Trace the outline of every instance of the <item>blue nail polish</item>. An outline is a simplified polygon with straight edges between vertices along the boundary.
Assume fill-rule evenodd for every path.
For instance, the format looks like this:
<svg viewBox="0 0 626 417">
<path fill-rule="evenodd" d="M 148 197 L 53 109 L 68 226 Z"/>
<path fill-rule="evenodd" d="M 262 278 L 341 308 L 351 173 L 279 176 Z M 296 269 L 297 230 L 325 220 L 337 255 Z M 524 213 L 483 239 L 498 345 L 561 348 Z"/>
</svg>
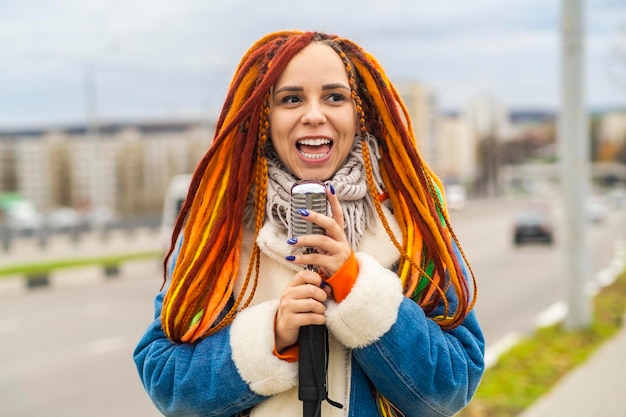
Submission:
<svg viewBox="0 0 626 417">
<path fill-rule="evenodd" d="M 321 289 L 325 288 L 326 284 L 327 285 L 324 280 L 322 280 L 320 286 L 320 288 L 323 288 Z"/>
<path fill-rule="evenodd" d="M 309 211 L 307 209 L 301 208 L 299 210 L 298 208 L 298 213 L 303 216 L 307 216 L 309 215 Z"/>
<path fill-rule="evenodd" d="M 293 261 L 295 260 L 295 256 L 293 255 L 289 255 L 284 258 L 288 261 Z"/>
<path fill-rule="evenodd" d="M 296 244 L 298 240 L 297 238 L 293 237 L 292 237 L 288 239 L 287 242 L 290 245 Z"/>
<path fill-rule="evenodd" d="M 329 183 L 329 188 L 332 195 L 335 195 L 335 189 L 331 183 Z"/>
</svg>

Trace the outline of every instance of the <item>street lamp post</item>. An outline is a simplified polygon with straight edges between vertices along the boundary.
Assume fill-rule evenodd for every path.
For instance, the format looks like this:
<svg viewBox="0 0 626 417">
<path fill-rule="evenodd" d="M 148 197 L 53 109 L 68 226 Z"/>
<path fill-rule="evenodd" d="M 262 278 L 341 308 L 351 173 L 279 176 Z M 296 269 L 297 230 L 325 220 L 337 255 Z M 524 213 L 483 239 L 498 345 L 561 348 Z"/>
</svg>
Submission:
<svg viewBox="0 0 626 417">
<path fill-rule="evenodd" d="M 586 290 L 591 276 L 590 249 L 585 212 L 586 203 L 589 190 L 589 157 L 588 122 L 584 100 L 584 82 L 583 59 L 584 55 L 583 0 L 561 0 L 562 23 L 561 27 L 561 112 L 559 123 L 559 137 L 566 222 L 565 227 L 565 275 L 567 279 L 567 295 L 568 313 L 565 319 L 565 327 L 571 330 L 590 327 L 592 317 L 590 296 Z"/>
<path fill-rule="evenodd" d="M 100 217 L 100 211 L 104 203 L 101 177 L 100 148 L 100 124 L 98 112 L 98 89 L 97 68 L 100 62 L 107 53 L 115 52 L 118 48 L 117 42 L 111 42 L 97 54 L 95 54 L 85 60 L 83 65 L 86 118 L 86 130 L 88 139 L 90 143 L 89 190 L 89 194 L 91 218 L 96 232 L 100 233 L 102 238 L 107 238 L 107 230 Z"/>
<path fill-rule="evenodd" d="M 90 202 L 90 211 L 99 206 L 100 200 L 99 195 L 100 185 L 98 180 L 99 174 L 98 154 L 99 154 L 98 146 L 99 138 L 99 123 L 97 113 L 97 106 L 96 65 L 94 61 L 90 61 L 84 65 L 84 90 L 85 98 L 86 120 L 87 121 L 86 128 L 88 139 L 90 142 L 90 164 L 89 168 L 90 172 L 89 190 Z"/>
</svg>

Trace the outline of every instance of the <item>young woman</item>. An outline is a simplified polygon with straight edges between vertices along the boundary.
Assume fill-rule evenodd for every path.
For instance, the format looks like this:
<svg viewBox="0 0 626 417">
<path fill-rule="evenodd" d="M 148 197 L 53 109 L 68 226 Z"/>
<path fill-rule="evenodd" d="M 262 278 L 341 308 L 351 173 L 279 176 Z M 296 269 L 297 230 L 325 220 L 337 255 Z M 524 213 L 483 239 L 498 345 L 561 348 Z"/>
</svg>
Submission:
<svg viewBox="0 0 626 417">
<path fill-rule="evenodd" d="M 217 124 L 214 141 L 194 173 L 189 193 L 173 232 L 171 249 L 166 260 L 164 288 L 155 299 L 155 317 L 133 354 L 144 387 L 159 410 L 166 416 L 302 416 L 302 403 L 298 397 L 298 336 L 301 325 L 326 324 L 328 344 L 326 387 L 329 401 L 321 402 L 322 416 L 452 416 L 470 401 L 483 373 L 484 339 L 472 308 L 477 297 L 474 279 L 450 225 L 439 181 L 420 157 L 405 105 L 375 59 L 350 40 L 320 33 L 290 31 L 269 34 L 254 44 L 240 61 Z M 326 233 L 293 237 L 289 231 L 291 185 L 300 179 L 325 181 L 330 215 L 302 210 L 302 220 L 321 226 Z M 301 251 L 308 246 L 316 248 L 315 253 Z"/>
</svg>

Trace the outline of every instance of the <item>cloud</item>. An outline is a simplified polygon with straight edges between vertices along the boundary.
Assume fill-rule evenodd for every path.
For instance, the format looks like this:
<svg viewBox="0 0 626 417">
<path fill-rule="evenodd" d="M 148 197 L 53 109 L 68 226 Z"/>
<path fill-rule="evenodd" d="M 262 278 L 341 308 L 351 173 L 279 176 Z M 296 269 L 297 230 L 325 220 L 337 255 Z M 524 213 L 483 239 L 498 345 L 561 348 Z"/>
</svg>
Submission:
<svg viewBox="0 0 626 417">
<path fill-rule="evenodd" d="M 238 0 L 180 0 L 176 2 L 152 0 L 33 0 L 28 2 L 4 0 L 0 6 L 0 48 L 3 52 L 0 83 L 0 125 L 60 120 L 79 121 L 84 117 L 84 77 L 86 69 L 92 64 L 98 75 L 98 110 L 103 118 L 152 114 L 159 117 L 173 113 L 205 114 L 220 105 L 232 73 L 245 50 L 256 40 L 268 32 L 286 29 L 321 30 L 352 38 L 377 57 L 392 79 L 414 79 L 434 87 L 442 107 L 459 107 L 475 91 L 490 90 L 509 106 L 541 106 L 554 108 L 558 103 L 560 9 L 557 1 L 533 0 L 437 0 L 321 0 L 303 3 L 290 0 L 268 0 L 261 2 Z M 623 0 L 590 0 L 586 6 L 589 102 L 594 105 L 617 104 L 626 105 L 626 98 L 606 73 L 606 60 L 619 29 L 626 24 L 626 10 Z"/>
</svg>

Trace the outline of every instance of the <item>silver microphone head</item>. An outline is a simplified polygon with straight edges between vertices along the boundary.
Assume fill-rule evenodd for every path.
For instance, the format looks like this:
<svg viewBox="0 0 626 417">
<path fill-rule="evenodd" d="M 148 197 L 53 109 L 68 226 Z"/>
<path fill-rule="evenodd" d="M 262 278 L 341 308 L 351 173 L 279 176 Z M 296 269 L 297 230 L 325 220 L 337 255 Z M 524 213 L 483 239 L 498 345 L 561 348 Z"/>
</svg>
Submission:
<svg viewBox="0 0 626 417">
<path fill-rule="evenodd" d="M 314 211 L 326 215 L 327 213 L 327 203 L 325 187 L 323 183 L 316 181 L 299 181 L 291 188 L 291 236 L 295 237 L 313 234 L 325 234 L 325 230 L 321 227 L 308 221 L 304 220 L 298 212 L 299 209 L 306 209 L 310 211 Z"/>
</svg>

